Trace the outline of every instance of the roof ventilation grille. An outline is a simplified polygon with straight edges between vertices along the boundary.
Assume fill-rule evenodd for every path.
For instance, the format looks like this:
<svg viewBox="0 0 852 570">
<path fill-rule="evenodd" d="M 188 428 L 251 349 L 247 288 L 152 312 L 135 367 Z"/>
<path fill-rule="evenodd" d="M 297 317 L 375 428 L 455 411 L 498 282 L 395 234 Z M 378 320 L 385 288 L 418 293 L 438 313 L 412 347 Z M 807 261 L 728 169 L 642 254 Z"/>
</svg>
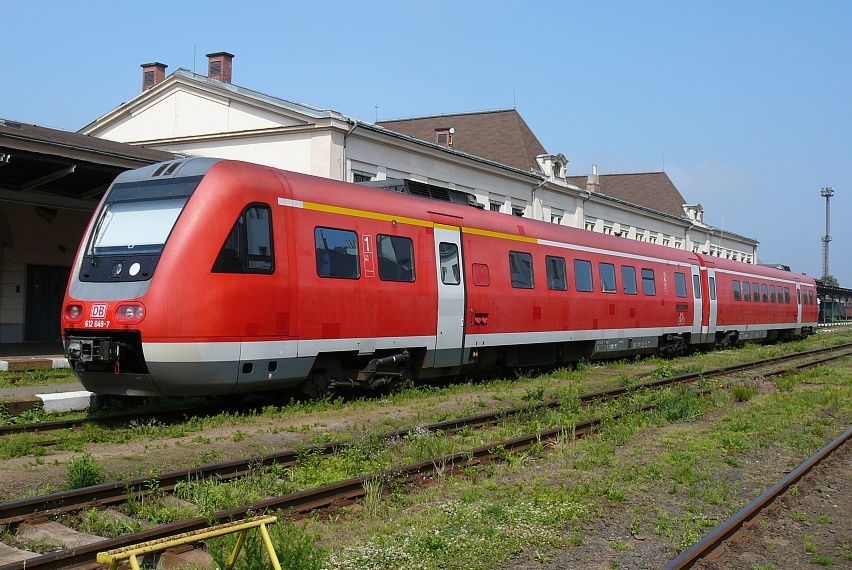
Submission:
<svg viewBox="0 0 852 570">
<path fill-rule="evenodd" d="M 482 209 L 485 207 L 478 202 L 473 194 L 417 181 L 406 179 L 388 179 L 377 181 L 368 181 L 357 183 L 361 185 L 389 190 L 401 193 L 453 203 L 466 205 Z"/>
</svg>

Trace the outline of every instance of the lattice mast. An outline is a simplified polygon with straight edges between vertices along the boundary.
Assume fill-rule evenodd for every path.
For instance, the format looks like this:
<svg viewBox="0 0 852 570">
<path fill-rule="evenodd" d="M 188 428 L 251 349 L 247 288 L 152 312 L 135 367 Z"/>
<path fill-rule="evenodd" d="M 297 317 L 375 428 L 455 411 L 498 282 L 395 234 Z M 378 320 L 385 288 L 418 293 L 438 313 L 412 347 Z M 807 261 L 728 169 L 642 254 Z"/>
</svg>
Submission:
<svg viewBox="0 0 852 570">
<path fill-rule="evenodd" d="M 822 279 L 825 280 L 830 275 L 829 270 L 829 242 L 831 241 L 830 228 L 830 198 L 834 195 L 834 191 L 832 187 L 825 187 L 821 189 L 821 196 L 825 198 L 825 234 L 822 239 L 823 245 L 823 266 Z"/>
</svg>

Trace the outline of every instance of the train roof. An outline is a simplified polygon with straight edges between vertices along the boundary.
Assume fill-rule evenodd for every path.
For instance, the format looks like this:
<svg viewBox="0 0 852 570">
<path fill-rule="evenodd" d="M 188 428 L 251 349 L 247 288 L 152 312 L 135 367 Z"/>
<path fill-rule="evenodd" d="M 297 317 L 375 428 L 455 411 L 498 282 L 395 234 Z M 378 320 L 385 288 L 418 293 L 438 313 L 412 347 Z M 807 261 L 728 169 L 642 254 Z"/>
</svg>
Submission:
<svg viewBox="0 0 852 570">
<path fill-rule="evenodd" d="M 719 269 L 746 273 L 767 278 L 785 279 L 814 284 L 814 279 L 806 275 L 694 253 L 661 245 L 647 243 L 585 230 L 437 200 L 349 183 L 237 161 L 223 160 L 217 164 L 268 169 L 274 172 L 289 187 L 293 199 L 349 209 L 476 229 L 501 235 L 507 238 L 530 238 L 575 244 L 581 246 L 692 264 L 701 264 Z"/>
</svg>

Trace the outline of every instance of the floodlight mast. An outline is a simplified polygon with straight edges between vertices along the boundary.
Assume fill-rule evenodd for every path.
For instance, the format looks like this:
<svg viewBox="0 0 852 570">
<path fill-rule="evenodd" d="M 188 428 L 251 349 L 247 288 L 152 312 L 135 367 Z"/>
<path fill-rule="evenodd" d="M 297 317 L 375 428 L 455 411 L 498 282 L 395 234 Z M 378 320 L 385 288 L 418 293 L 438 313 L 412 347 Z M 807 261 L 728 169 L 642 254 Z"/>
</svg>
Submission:
<svg viewBox="0 0 852 570">
<path fill-rule="evenodd" d="M 825 187 L 821 189 L 821 196 L 825 198 L 825 234 L 822 239 L 823 245 L 823 268 L 822 279 L 825 280 L 829 277 L 829 242 L 831 241 L 830 228 L 830 198 L 834 195 L 834 191 L 832 187 Z"/>
</svg>

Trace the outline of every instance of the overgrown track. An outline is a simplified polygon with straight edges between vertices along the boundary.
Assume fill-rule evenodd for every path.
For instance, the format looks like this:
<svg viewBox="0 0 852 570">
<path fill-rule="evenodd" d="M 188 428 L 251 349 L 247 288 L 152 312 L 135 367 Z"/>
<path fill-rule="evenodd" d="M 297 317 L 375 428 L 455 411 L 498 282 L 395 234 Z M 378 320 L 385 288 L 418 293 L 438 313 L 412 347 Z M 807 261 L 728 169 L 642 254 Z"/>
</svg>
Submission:
<svg viewBox="0 0 852 570">
<path fill-rule="evenodd" d="M 257 403 L 226 406 L 206 405 L 194 407 L 185 407 L 167 410 L 122 413 L 73 419 L 48 421 L 0 426 L 0 436 L 22 433 L 42 433 L 64 429 L 74 429 L 89 425 L 112 427 L 128 426 L 135 422 L 154 420 L 161 422 L 175 422 L 184 421 L 198 414 L 217 414 L 223 412 L 257 409 Z M 811 356 L 852 347 L 852 342 L 837 346 L 798 353 L 717 369 L 665 379 L 663 385 L 677 381 L 690 381 L 699 377 L 709 377 L 772 364 L 786 362 L 792 359 Z M 626 391 L 620 389 L 612 391 L 611 397 L 615 397 Z M 51 445 L 54 441 L 43 441 L 40 445 Z M 642 387 L 653 387 L 654 383 L 642 384 Z"/>
<path fill-rule="evenodd" d="M 24 568 L 63 568 L 73 564 L 91 561 L 97 552 L 202 528 L 251 513 L 274 509 L 287 509 L 298 513 L 327 507 L 365 495 L 367 483 L 372 480 L 401 479 L 405 480 L 420 479 L 449 467 L 464 465 L 501 457 L 507 451 L 520 451 L 545 441 L 561 437 L 579 438 L 595 429 L 605 418 L 596 418 L 579 423 L 569 428 L 563 427 L 512 438 L 473 449 L 318 487 L 199 517 L 159 526 L 119 538 L 105 540 L 89 545 L 51 553 L 19 563 L 0 566 L 0 570 Z M 125 500 L 130 489 L 127 481 L 6 503 L 0 506 L 5 522 L 19 521 L 37 512 L 41 519 L 57 512 L 75 510 L 89 504 L 103 504 Z M 782 369 L 764 372 L 763 377 L 815 366 L 826 361 L 851 355 L 843 350 L 847 345 L 708 371 L 657 380 L 629 388 L 618 388 L 584 395 L 579 398 L 583 403 L 601 399 L 611 399 L 639 389 L 658 388 L 711 376 L 786 364 Z M 287 465 L 298 462 L 298 454 L 291 450 L 267 456 L 172 472 L 159 477 L 159 488 L 164 489 L 184 480 L 216 476 L 225 479 L 243 475 L 251 466 L 276 463 Z M 451 431 L 465 427 L 493 424 L 501 418 L 559 405 L 558 400 L 449 420 L 419 427 L 421 429 Z M 337 442 L 312 448 L 326 454 L 334 453 L 346 443 Z M 131 482 L 140 493 L 158 485 L 150 479 Z M 407 434 L 410 430 L 396 430 L 384 436 L 391 438 Z M 648 405 L 624 413 L 633 413 L 654 408 Z M 801 358 L 811 358 L 805 362 L 790 363 Z"/>
<path fill-rule="evenodd" d="M 348 446 L 350 439 L 311 446 L 297 450 L 293 449 L 189 468 L 170 471 L 154 476 L 145 476 L 123 481 L 115 481 L 94 486 L 21 499 L 0 503 L 0 524 L 15 524 L 37 515 L 43 517 L 65 512 L 78 511 L 89 506 L 97 505 L 106 506 L 125 502 L 128 495 L 143 496 L 155 489 L 159 492 L 169 492 L 180 482 L 214 478 L 224 481 L 244 476 L 257 467 L 275 465 L 287 467 L 298 464 L 300 455 L 307 454 L 331 455 Z M 660 389 L 672 385 L 749 370 L 755 370 L 805 358 L 806 362 L 764 372 L 767 377 L 816 366 L 828 361 L 852 355 L 851 344 L 805 352 L 645 382 L 631 387 L 620 387 L 581 395 L 577 398 L 583 406 L 592 402 L 618 398 L 628 393 L 644 389 Z M 539 403 L 493 411 L 422 425 L 394 430 L 383 434 L 382 438 L 388 440 L 403 437 L 415 430 L 433 432 L 453 432 L 466 427 L 478 427 L 495 424 L 501 419 L 558 407 L 564 401 L 555 399 Z"/>
<path fill-rule="evenodd" d="M 809 458 L 786 476 L 707 535 L 692 547 L 665 565 L 662 570 L 679 570 L 690 568 L 703 558 L 707 556 L 740 530 L 746 523 L 756 517 L 816 466 L 849 441 L 852 436 L 852 428 L 849 428 L 841 435 Z"/>
</svg>

